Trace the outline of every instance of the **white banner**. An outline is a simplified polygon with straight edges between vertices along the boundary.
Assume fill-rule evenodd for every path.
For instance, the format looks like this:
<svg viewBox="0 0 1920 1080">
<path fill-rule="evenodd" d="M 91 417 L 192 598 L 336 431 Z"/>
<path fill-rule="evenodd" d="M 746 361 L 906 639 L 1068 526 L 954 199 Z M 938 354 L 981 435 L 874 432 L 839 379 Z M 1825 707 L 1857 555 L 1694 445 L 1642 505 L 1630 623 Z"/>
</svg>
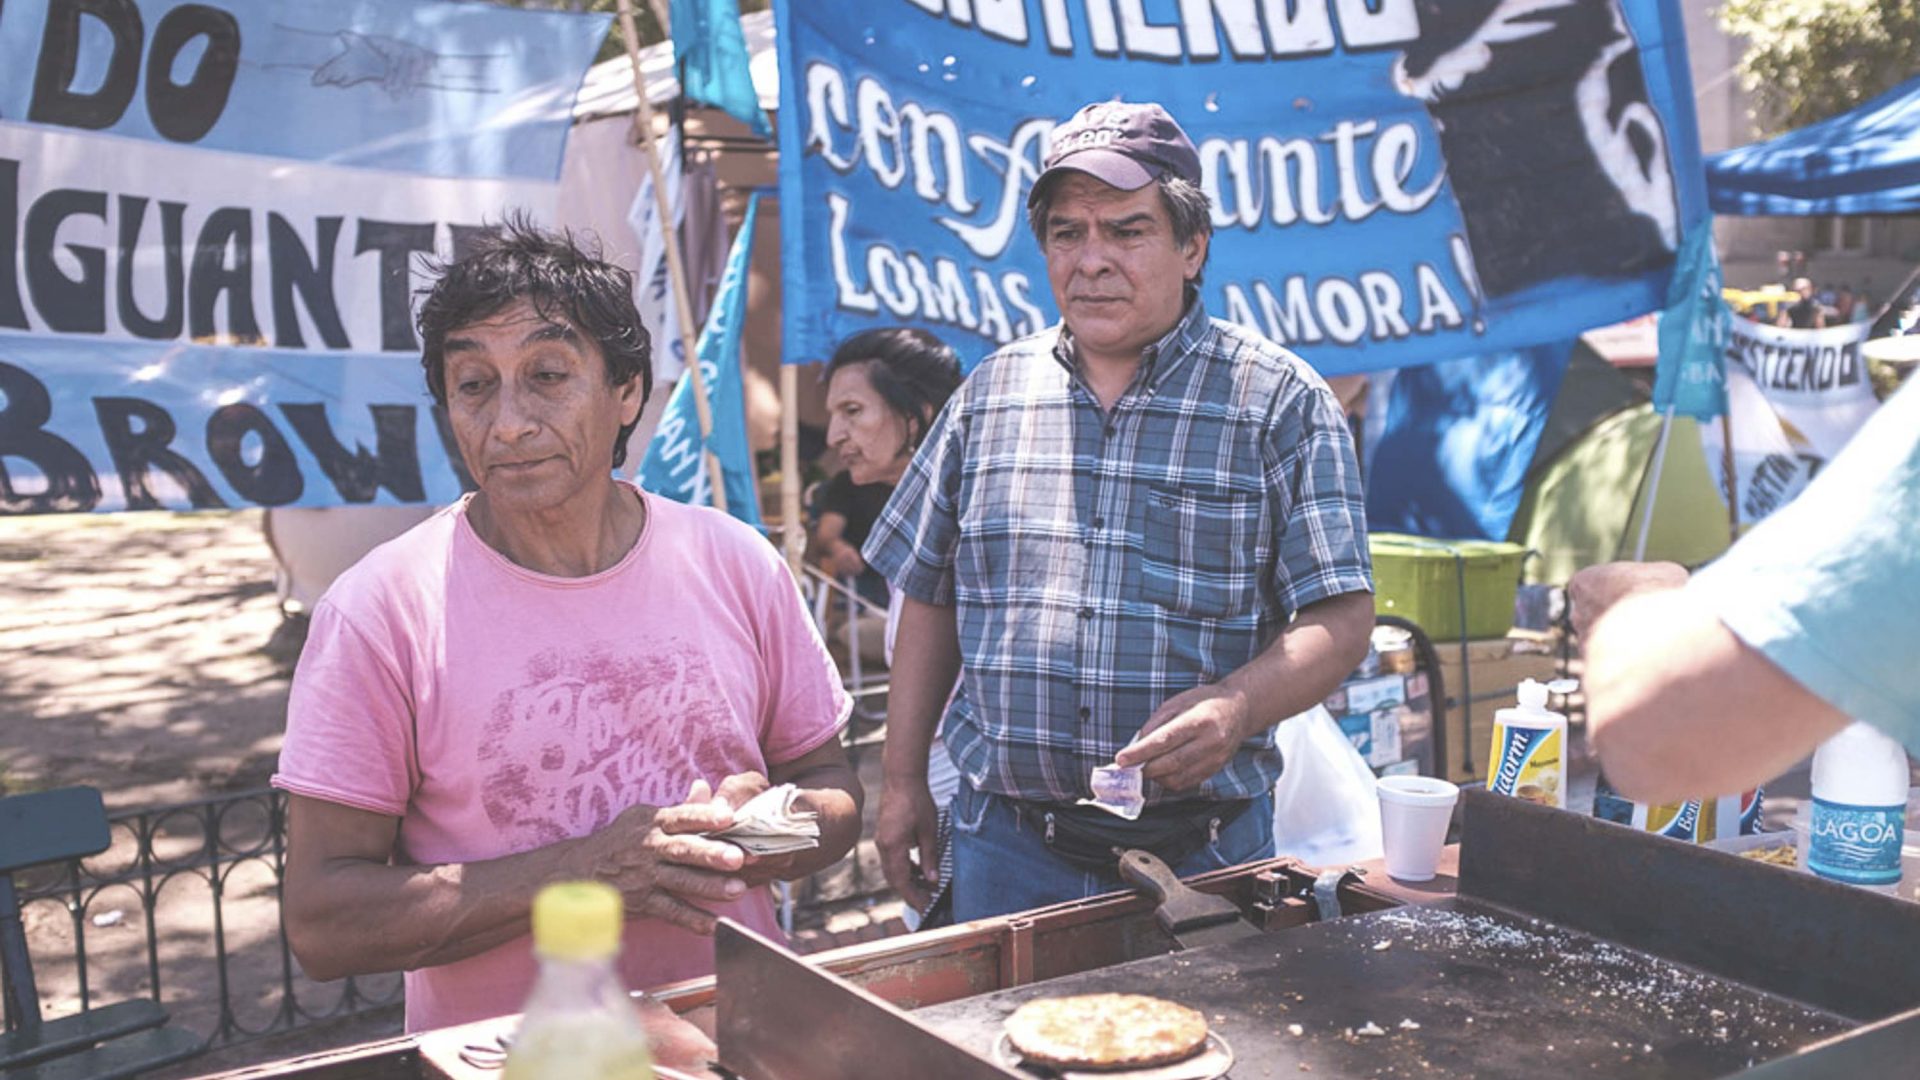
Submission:
<svg viewBox="0 0 1920 1080">
<path fill-rule="evenodd" d="M 604 37 L 610 17 L 416 0 L 301 5 L 280 0 L 4 0 L 0 15 L 0 319 L 0 513 L 446 503 L 467 482 L 442 411 L 432 408 L 421 373 L 413 309 L 431 257 L 460 254 L 480 229 L 515 211 L 552 221 L 577 85 Z"/>
<path fill-rule="evenodd" d="M 654 380 L 656 386 L 668 386 L 678 379 L 686 366 L 677 310 L 669 285 L 669 267 L 666 259 L 665 230 L 660 227 L 651 170 L 643 175 L 628 212 L 628 225 L 642 247 L 636 278 L 635 301 L 644 326 L 652 330 Z M 667 193 L 667 201 L 674 228 L 679 229 L 685 220 L 682 169 L 676 137 L 655 141 L 660 157 L 660 171 Z"/>
<path fill-rule="evenodd" d="M 1795 445 L 1751 375 L 1738 366 L 1730 366 L 1727 373 L 1728 417 L 1733 433 L 1736 492 L 1742 528 L 1756 523 L 1800 494 L 1823 461 Z M 1722 422 L 1716 420 L 1699 423 L 1703 452 L 1723 498 L 1728 498 Z"/>
<path fill-rule="evenodd" d="M 424 257 L 455 252 L 467 232 L 518 208 L 550 220 L 558 185 L 533 179 L 412 175 L 171 145 L 165 142 L 0 122 L 0 221 L 13 224 L 0 232 L 0 513 L 448 502 L 462 490 L 457 465 L 429 408 L 413 321 L 416 290 L 429 279 Z"/>
<path fill-rule="evenodd" d="M 495 222 L 514 207 L 551 220 L 558 185 L 545 181 L 499 178 L 442 178 L 262 157 L 0 121 L 0 203 L 10 204 L 22 238 L 0 269 L 0 302 L 22 318 L 0 318 L 12 330 L 97 336 L 107 339 L 265 345 L 332 352 L 418 354 L 412 324 L 412 293 L 425 279 L 420 255 L 449 253 L 458 230 Z"/>
<path fill-rule="evenodd" d="M 1734 446 L 1735 493 L 1743 526 L 1754 524 L 1795 497 L 1846 444 L 1878 407 L 1861 350 L 1870 326 L 1862 323 L 1817 330 L 1782 328 L 1735 317 L 1731 324 L 1728 372 L 1728 406 Z M 1727 492 L 1722 424 L 1708 421 L 1700 426 L 1704 451 L 1724 497 Z"/>
<path fill-rule="evenodd" d="M 1871 325 L 1860 322 L 1818 330 L 1783 328 L 1737 318 L 1732 320 L 1729 344 L 1729 367 L 1740 367 L 1748 373 L 1787 429 L 1789 437 L 1823 461 L 1833 458 L 1878 407 L 1861 349 Z"/>
</svg>

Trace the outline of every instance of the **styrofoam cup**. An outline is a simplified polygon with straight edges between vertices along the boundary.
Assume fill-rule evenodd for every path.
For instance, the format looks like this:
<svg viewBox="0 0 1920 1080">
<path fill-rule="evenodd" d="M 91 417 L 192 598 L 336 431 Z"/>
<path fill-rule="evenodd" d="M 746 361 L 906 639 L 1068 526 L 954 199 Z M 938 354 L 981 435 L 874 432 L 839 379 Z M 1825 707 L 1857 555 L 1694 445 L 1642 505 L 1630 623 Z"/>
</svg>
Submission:
<svg viewBox="0 0 1920 1080">
<path fill-rule="evenodd" d="M 1380 806 L 1385 867 L 1389 876 L 1402 881 L 1423 882 L 1435 878 L 1453 809 L 1458 799 L 1459 787 L 1442 779 L 1420 776 L 1388 776 L 1378 779 L 1377 790 Z"/>
</svg>

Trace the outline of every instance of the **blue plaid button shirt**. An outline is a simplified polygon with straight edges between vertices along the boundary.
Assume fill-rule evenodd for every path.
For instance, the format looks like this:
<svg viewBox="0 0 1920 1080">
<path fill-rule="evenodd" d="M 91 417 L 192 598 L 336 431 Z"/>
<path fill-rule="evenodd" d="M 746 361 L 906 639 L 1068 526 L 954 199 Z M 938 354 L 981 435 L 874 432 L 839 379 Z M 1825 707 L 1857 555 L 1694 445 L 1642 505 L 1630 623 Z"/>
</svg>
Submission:
<svg viewBox="0 0 1920 1080">
<path fill-rule="evenodd" d="M 1071 338 L 1055 328 L 1010 344 L 983 361 L 940 413 L 864 547 L 864 559 L 910 598 L 955 609 L 964 672 L 940 732 L 962 775 L 981 790 L 1033 801 L 1063 802 L 1089 795 L 1089 772 L 1113 759 L 1168 697 L 1225 676 L 1259 655 L 1298 610 L 1324 598 L 1371 589 L 1361 477 L 1342 410 L 1321 377 L 1294 355 L 1232 324 L 1210 319 L 1196 297 L 1179 324 L 1144 354 L 1138 374 L 1109 413 L 1074 369 Z M 1199 793 L 1205 799 L 1244 799 L 1272 789 L 1282 764 L 1270 731 L 1247 741 Z M 1149 783 L 1149 802 L 1170 797 Z"/>
</svg>

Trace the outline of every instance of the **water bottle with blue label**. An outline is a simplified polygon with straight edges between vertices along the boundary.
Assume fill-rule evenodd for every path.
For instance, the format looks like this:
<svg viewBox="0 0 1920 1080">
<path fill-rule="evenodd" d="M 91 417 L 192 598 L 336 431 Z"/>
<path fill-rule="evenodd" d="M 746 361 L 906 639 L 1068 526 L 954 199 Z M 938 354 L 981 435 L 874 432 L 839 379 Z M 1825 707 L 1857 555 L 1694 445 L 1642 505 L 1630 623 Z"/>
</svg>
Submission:
<svg viewBox="0 0 1920 1080">
<path fill-rule="evenodd" d="M 1869 725 L 1857 721 L 1822 744 L 1813 759 L 1811 780 L 1813 800 L 1806 866 L 1818 875 L 1846 883 L 1878 888 L 1892 888 L 1899 880 L 1909 777 L 1907 756 L 1901 744 Z"/>
</svg>

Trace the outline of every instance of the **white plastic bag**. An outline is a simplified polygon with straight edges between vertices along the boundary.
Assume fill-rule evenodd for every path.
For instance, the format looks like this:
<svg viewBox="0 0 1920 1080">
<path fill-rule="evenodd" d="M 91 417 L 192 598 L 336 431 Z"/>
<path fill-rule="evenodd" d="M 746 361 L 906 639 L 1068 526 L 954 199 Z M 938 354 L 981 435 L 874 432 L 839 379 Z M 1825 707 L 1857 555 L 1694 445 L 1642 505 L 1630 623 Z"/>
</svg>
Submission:
<svg viewBox="0 0 1920 1080">
<path fill-rule="evenodd" d="M 1280 723 L 1275 740 L 1284 758 L 1283 771 L 1274 792 L 1276 854 L 1298 858 L 1310 865 L 1327 868 L 1381 858 L 1383 849 L 1375 776 L 1323 705 Z"/>
</svg>

